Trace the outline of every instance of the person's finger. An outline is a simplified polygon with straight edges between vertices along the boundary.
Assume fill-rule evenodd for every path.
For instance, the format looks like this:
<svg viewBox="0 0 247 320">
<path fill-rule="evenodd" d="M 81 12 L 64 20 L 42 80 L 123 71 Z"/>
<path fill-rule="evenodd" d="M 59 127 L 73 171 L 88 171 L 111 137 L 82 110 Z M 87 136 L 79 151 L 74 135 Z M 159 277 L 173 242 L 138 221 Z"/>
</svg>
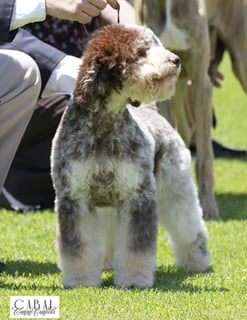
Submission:
<svg viewBox="0 0 247 320">
<path fill-rule="evenodd" d="M 214 79 L 213 84 L 216 88 L 221 88 L 222 86 L 220 82 L 216 80 L 215 81 Z"/>
<path fill-rule="evenodd" d="M 119 4 L 117 0 L 106 0 L 109 5 L 114 9 L 118 10 L 119 8 Z"/>
<path fill-rule="evenodd" d="M 93 4 L 89 3 L 85 3 L 81 8 L 81 11 L 88 15 L 88 16 L 95 17 L 99 15 L 101 10 L 99 9 L 101 8 L 99 8 Z"/>
<path fill-rule="evenodd" d="M 92 18 L 92 16 L 90 16 L 84 12 L 80 10 L 78 10 L 76 14 L 76 15 L 77 16 L 72 19 L 75 20 L 80 23 L 82 24 L 86 24 L 91 22 Z"/>
<path fill-rule="evenodd" d="M 217 70 L 216 73 L 216 77 L 221 80 L 224 80 L 224 75 L 220 72 Z"/>
<path fill-rule="evenodd" d="M 106 2 L 103 0 L 88 0 L 88 2 L 89 2 L 94 6 L 100 9 L 101 10 L 103 10 L 106 6 Z"/>
</svg>

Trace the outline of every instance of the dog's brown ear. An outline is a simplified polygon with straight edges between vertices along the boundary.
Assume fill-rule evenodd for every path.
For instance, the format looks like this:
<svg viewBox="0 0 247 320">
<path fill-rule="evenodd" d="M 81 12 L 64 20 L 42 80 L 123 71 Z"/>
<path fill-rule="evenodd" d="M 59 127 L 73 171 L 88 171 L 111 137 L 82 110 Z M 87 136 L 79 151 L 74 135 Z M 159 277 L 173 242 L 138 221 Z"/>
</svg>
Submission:
<svg viewBox="0 0 247 320">
<path fill-rule="evenodd" d="M 98 96 L 109 96 L 109 95 L 112 90 L 119 91 L 122 89 L 123 75 L 123 68 L 121 64 L 115 64 L 113 67 L 112 65 L 106 62 L 102 63 L 97 63 L 97 72 L 94 83 L 93 84 L 93 93 Z"/>
<path fill-rule="evenodd" d="M 102 61 L 94 57 L 91 62 L 89 67 L 83 63 L 79 74 L 75 89 L 74 96 L 79 104 L 81 105 L 85 103 L 92 103 L 96 99 L 107 100 L 112 91 L 112 90 L 119 91 L 122 89 L 122 84 L 124 77 L 123 67 L 121 63 L 115 64 L 106 60 Z"/>
</svg>

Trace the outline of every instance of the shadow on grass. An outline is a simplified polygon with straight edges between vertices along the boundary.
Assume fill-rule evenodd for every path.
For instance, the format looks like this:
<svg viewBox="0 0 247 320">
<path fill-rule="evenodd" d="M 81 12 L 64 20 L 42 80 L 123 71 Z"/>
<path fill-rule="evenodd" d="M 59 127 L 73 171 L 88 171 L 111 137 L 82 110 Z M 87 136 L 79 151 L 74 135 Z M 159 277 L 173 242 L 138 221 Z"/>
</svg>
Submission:
<svg viewBox="0 0 247 320">
<path fill-rule="evenodd" d="M 223 287 L 211 287 L 205 286 L 201 287 L 183 282 L 188 278 L 193 276 L 198 277 L 198 274 L 190 272 L 187 272 L 179 270 L 174 267 L 165 268 L 161 266 L 156 268 L 155 275 L 155 279 L 154 286 L 150 289 L 165 292 L 183 292 L 194 293 L 217 292 L 228 292 L 229 290 Z M 106 290 L 108 287 L 113 288 L 114 275 L 113 271 L 106 271 L 103 281 L 103 286 Z M 214 271 L 210 270 L 204 274 L 208 274 Z M 132 288 L 138 290 L 146 290 L 144 289 L 140 289 Z M 127 290 L 125 289 L 118 289 L 121 290 Z"/>
<path fill-rule="evenodd" d="M 17 260 L 13 261 L 6 261 L 6 265 L 7 267 L 5 271 L 6 274 L 12 276 L 19 276 L 17 275 L 27 276 L 30 274 L 34 275 L 51 274 L 59 273 L 59 269 L 58 269 L 57 265 L 49 262 L 40 262 L 28 260 Z"/>
<path fill-rule="evenodd" d="M 220 217 L 219 219 L 224 221 L 233 220 L 247 220 L 247 193 L 243 194 L 228 193 L 223 193 L 219 194 L 216 194 L 216 197 L 220 213 Z"/>
<path fill-rule="evenodd" d="M 17 260 L 13 261 L 6 261 L 6 268 L 3 273 L 7 276 L 10 276 L 12 280 L 6 282 L 0 278 L 0 289 L 15 290 L 55 290 L 61 288 L 61 285 L 55 285 L 54 283 L 50 284 L 44 281 L 44 286 L 39 280 L 39 283 L 35 283 L 39 277 L 49 275 L 59 274 L 59 270 L 56 264 L 48 262 L 40 262 L 28 260 Z M 23 280 L 24 277 L 27 280 Z"/>
<path fill-rule="evenodd" d="M 172 292 L 185 292 L 194 293 L 217 292 L 228 292 L 229 290 L 223 287 L 212 287 L 204 286 L 202 287 L 183 282 L 188 278 L 194 277 L 198 277 L 197 273 L 182 271 L 172 267 L 165 268 L 161 266 L 156 268 L 155 277 L 154 289 L 159 291 Z M 208 274 L 214 271 L 210 270 L 200 275 Z"/>
<path fill-rule="evenodd" d="M 17 290 L 52 290 L 63 289 L 61 282 L 57 285 L 53 283 L 49 285 L 47 282 L 43 284 L 37 283 L 30 278 L 30 273 L 33 277 L 42 275 L 55 274 L 60 273 L 56 265 L 48 262 L 44 263 L 34 262 L 27 260 L 25 261 L 13 261 L 7 262 L 7 268 L 4 273 L 14 278 L 19 276 L 26 277 L 30 284 L 23 284 L 20 278 L 20 283 L 14 281 L 13 283 L 8 282 L 6 283 L 0 279 L 0 288 L 10 290 L 12 289 Z M 194 276 L 198 278 L 198 274 L 190 272 L 186 272 L 179 270 L 174 267 L 163 267 L 161 266 L 156 268 L 155 275 L 155 282 L 151 290 L 155 290 L 165 292 L 180 292 L 195 293 L 216 292 L 220 292 L 224 293 L 230 291 L 226 288 L 222 287 L 205 286 L 193 285 L 185 282 L 185 280 Z M 113 288 L 114 274 L 112 270 L 104 271 L 102 289 Z M 207 274 L 213 272 L 210 269 Z M 125 289 L 117 289 L 120 290 L 127 290 Z M 144 290 L 142 289 L 134 289 L 137 290 Z"/>
<path fill-rule="evenodd" d="M 30 283 L 29 284 L 17 283 L 14 282 L 10 283 L 6 283 L 0 279 L 0 289 L 9 290 L 13 290 L 16 294 L 19 290 L 19 292 L 28 291 L 28 292 L 32 291 L 32 295 L 34 294 L 35 290 L 44 292 L 46 296 L 49 292 L 53 292 L 56 290 L 63 289 L 62 285 L 58 284 L 59 285 L 54 284 L 50 284 L 46 282 L 48 284 L 37 284 L 30 281 Z"/>
</svg>

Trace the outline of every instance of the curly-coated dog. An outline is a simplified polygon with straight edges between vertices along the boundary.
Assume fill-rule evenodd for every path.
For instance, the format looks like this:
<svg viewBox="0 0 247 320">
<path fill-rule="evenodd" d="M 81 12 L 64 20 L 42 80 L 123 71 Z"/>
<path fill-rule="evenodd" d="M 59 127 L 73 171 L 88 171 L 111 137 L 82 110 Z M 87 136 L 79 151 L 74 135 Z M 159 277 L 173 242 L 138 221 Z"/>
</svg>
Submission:
<svg viewBox="0 0 247 320">
<path fill-rule="evenodd" d="M 86 286 L 100 286 L 101 280 L 102 268 L 112 266 L 115 272 L 114 285 L 121 287 L 151 287 L 153 283 L 156 255 L 157 219 L 164 225 L 168 232 L 177 267 L 197 271 L 205 271 L 210 265 L 210 257 L 207 247 L 207 233 L 191 171 L 191 159 L 190 154 L 181 138 L 168 123 L 151 105 L 145 106 L 139 102 L 146 103 L 151 101 L 168 99 L 174 93 L 176 80 L 180 70 L 179 57 L 164 48 L 159 40 L 150 29 L 139 26 L 110 25 L 97 31 L 89 42 L 85 52 L 73 97 L 65 112 L 53 142 L 52 153 L 52 176 L 56 193 L 55 208 L 58 215 L 58 242 L 60 266 L 62 273 L 62 280 L 65 287 Z"/>
</svg>

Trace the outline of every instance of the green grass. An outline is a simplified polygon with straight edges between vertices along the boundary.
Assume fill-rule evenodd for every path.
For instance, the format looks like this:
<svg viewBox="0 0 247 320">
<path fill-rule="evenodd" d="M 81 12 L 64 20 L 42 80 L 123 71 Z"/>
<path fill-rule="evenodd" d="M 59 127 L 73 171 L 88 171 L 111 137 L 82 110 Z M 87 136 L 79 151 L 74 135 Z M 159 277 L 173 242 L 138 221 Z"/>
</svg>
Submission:
<svg viewBox="0 0 247 320">
<path fill-rule="evenodd" d="M 69 320 L 107 320 L 112 319 L 116 320 L 127 319 L 139 320 L 180 319 L 199 320 L 203 319 L 242 320 L 247 319 L 247 201 L 247 160 L 228 160 L 216 159 L 214 162 L 216 195 L 220 210 L 220 219 L 207 221 L 210 236 L 209 245 L 213 261 L 213 269 L 203 274 L 196 274 L 177 271 L 174 267 L 174 260 L 163 229 L 159 228 L 157 264 L 155 275 L 156 279 L 153 289 L 141 290 L 137 289 L 131 290 L 117 289 L 112 286 L 113 272 L 107 272 L 103 274 L 103 288 L 79 288 L 67 291 L 62 288 L 60 276 L 56 263 L 55 234 L 55 214 L 51 212 L 21 214 L 0 210 L 0 223 L 1 227 L 0 240 L 1 259 L 7 263 L 8 268 L 0 277 L 0 320 L 9 319 L 9 296 L 14 295 L 60 295 L 60 319 Z M 222 142 L 247 149 L 247 127 L 246 123 L 247 107 L 247 98 L 232 75 L 227 57 L 222 67 L 226 80 L 222 89 L 216 90 L 214 99 L 219 123 L 217 129 L 213 131 L 213 135 Z"/>
</svg>

